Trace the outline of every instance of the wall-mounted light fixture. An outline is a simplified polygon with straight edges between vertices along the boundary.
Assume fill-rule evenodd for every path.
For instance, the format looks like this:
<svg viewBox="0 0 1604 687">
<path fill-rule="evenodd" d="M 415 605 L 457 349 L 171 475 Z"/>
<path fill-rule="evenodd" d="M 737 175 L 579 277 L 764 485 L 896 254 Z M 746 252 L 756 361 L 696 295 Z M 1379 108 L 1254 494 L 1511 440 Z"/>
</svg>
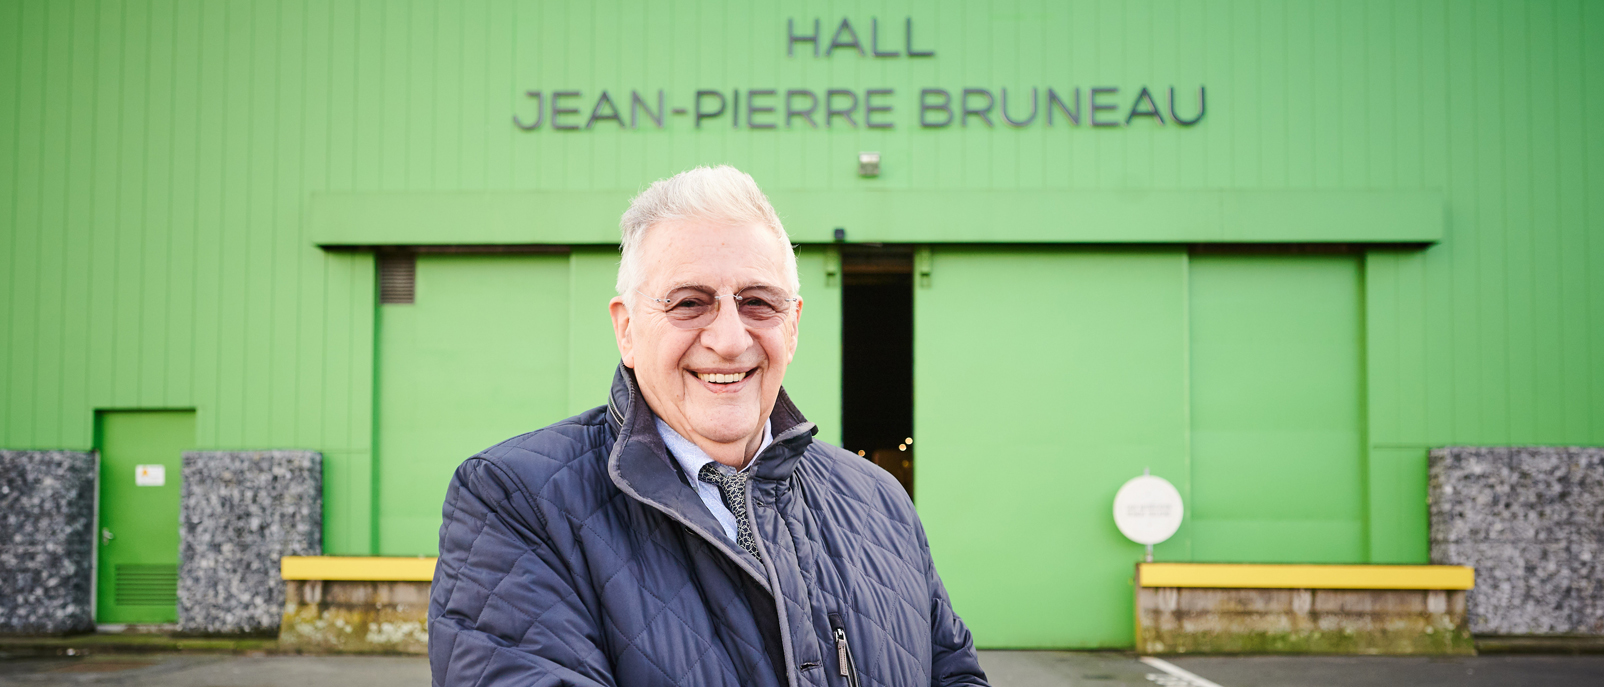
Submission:
<svg viewBox="0 0 1604 687">
<path fill-rule="evenodd" d="M 875 177 L 879 175 L 880 171 L 880 153 L 876 152 L 860 152 L 858 156 L 858 174 L 863 177 Z"/>
</svg>

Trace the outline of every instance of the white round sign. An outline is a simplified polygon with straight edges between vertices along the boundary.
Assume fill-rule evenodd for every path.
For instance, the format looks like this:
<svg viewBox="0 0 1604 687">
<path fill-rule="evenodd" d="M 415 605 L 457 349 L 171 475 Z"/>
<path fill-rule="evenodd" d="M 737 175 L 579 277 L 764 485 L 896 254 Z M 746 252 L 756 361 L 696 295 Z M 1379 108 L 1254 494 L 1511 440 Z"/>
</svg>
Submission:
<svg viewBox="0 0 1604 687">
<path fill-rule="evenodd" d="M 1120 488 L 1114 499 L 1113 512 L 1116 525 L 1126 537 L 1139 544 L 1152 545 L 1165 541 L 1177 531 L 1183 519 L 1183 505 L 1180 495 L 1173 485 L 1163 478 L 1150 475 L 1143 475 L 1131 479 Z"/>
</svg>

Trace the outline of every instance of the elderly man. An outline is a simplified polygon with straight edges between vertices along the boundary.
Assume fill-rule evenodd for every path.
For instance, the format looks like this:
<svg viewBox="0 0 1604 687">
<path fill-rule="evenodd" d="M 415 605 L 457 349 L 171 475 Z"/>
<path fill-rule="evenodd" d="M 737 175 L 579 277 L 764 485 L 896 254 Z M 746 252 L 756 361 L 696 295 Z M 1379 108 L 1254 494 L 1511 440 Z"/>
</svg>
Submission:
<svg viewBox="0 0 1604 687">
<path fill-rule="evenodd" d="M 750 176 L 726 166 L 691 170 L 654 184 L 636 198 L 624 216 L 617 298 L 609 304 L 621 361 L 606 405 L 483 451 L 460 466 L 448 490 L 430 607 L 430 657 L 435 685 L 825 685 L 836 686 L 985 685 L 969 632 L 950 606 L 913 505 L 894 478 L 861 457 L 811 439 L 816 430 L 786 396 L 781 384 L 796 347 L 802 305 L 794 254 L 775 211 Z"/>
</svg>

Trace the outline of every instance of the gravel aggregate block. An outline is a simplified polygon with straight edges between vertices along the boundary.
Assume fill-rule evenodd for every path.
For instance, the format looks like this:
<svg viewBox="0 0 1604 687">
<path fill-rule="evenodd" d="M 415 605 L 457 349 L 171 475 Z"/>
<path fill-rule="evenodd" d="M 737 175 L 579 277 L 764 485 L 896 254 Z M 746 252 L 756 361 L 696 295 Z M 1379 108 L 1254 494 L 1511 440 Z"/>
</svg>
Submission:
<svg viewBox="0 0 1604 687">
<path fill-rule="evenodd" d="M 238 452 L 188 452 L 184 454 L 180 533 L 181 537 L 178 598 L 179 630 L 184 633 L 210 635 L 252 635 L 277 633 L 284 607 L 285 584 L 280 577 L 280 557 L 288 555 L 320 555 L 322 550 L 322 454 L 308 451 L 270 450 Z"/>
<path fill-rule="evenodd" d="M 1430 555 L 1433 563 L 1475 566 L 1476 586 L 1467 596 L 1470 631 L 1487 635 L 1579 634 L 1604 635 L 1604 447 L 1446 447 L 1430 451 Z"/>
<path fill-rule="evenodd" d="M 92 600 L 97 457 L 93 453 L 69 451 L 24 451 L 0 450 L 0 634 L 59 634 L 88 631 L 94 628 Z"/>
</svg>

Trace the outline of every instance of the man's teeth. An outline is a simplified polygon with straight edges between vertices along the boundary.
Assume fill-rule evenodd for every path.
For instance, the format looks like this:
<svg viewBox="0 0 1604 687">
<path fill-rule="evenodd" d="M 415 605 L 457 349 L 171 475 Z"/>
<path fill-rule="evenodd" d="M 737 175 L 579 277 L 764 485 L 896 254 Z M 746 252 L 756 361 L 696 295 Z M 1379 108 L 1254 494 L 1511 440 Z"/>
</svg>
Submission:
<svg viewBox="0 0 1604 687">
<path fill-rule="evenodd" d="M 745 372 L 738 373 L 720 374 L 712 373 L 698 373 L 699 378 L 705 382 L 723 384 L 734 383 L 742 380 L 749 373 Z"/>
</svg>

